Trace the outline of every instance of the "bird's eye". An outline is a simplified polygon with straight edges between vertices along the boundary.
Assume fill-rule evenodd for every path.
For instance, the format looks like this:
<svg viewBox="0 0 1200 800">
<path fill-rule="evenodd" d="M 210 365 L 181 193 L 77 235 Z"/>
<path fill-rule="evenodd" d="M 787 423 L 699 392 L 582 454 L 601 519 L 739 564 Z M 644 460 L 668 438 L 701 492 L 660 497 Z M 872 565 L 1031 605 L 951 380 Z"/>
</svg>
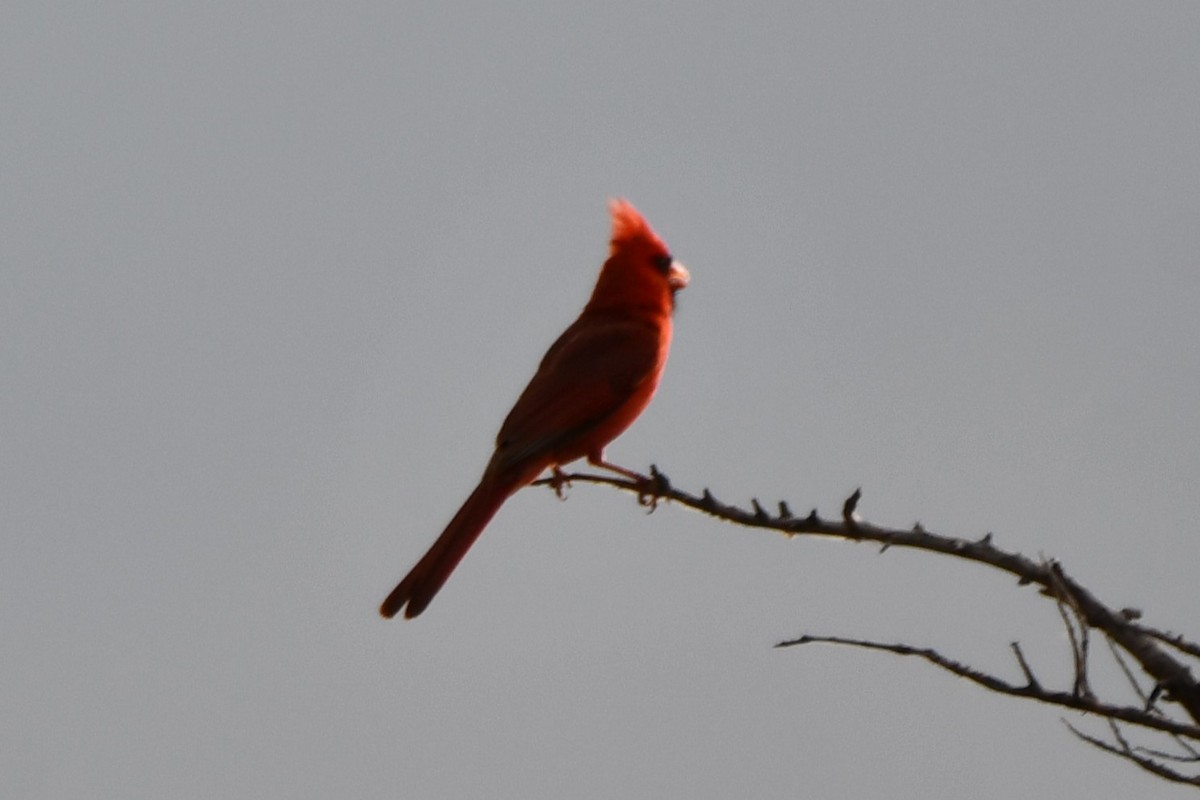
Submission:
<svg viewBox="0 0 1200 800">
<path fill-rule="evenodd" d="M 664 275 L 669 274 L 672 265 L 674 261 L 673 257 L 669 254 L 665 254 L 660 256 L 656 256 L 653 261 L 655 268 Z"/>
</svg>

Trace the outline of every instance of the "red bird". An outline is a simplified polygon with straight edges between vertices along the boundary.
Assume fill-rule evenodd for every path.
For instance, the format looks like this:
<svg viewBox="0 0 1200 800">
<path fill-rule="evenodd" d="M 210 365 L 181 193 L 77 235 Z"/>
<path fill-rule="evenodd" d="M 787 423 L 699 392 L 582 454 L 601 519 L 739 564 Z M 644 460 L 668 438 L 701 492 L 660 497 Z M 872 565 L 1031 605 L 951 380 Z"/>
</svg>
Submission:
<svg viewBox="0 0 1200 800">
<path fill-rule="evenodd" d="M 604 461 L 602 450 L 631 424 L 648 405 L 658 385 L 669 352 L 675 292 L 688 284 L 689 275 L 632 205 L 622 199 L 610 202 L 613 229 L 609 256 L 602 268 L 590 299 L 578 317 L 547 351 L 534 375 L 499 429 L 494 453 L 478 485 L 429 550 L 383 602 L 379 613 L 389 619 L 403 608 L 406 619 L 422 613 L 506 499 L 546 471 L 585 457 L 589 463 L 638 480 L 643 476 Z"/>
</svg>

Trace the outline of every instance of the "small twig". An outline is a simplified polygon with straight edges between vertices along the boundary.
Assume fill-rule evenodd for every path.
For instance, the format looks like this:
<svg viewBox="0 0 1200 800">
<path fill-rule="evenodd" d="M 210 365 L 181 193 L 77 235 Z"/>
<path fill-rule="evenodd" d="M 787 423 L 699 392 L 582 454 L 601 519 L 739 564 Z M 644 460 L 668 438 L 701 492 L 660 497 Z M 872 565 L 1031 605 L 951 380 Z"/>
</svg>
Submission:
<svg viewBox="0 0 1200 800">
<path fill-rule="evenodd" d="M 1048 588 L 1052 594 L 1070 641 L 1074 667 L 1073 691 L 1081 697 L 1093 697 L 1088 683 L 1087 670 L 1089 646 L 1088 627 L 1071 593 L 1062 578 L 1061 566 L 1056 562 L 1047 560 L 1046 565 L 1051 580 Z"/>
<path fill-rule="evenodd" d="M 1114 659 L 1117 663 L 1125 676 L 1127 681 L 1136 695 L 1141 699 L 1143 706 L 1147 711 L 1153 711 L 1153 705 L 1149 697 L 1143 689 L 1122 655 L 1120 650 L 1110 637 L 1105 637 L 1105 641 Z"/>
<path fill-rule="evenodd" d="M 1120 746 L 1116 746 L 1097 738 L 1084 733 L 1063 719 L 1064 725 L 1077 737 L 1102 750 L 1129 760 L 1145 770 L 1167 780 L 1187 785 L 1200 786 L 1200 775 L 1186 775 L 1176 771 L 1147 757 L 1139 755 L 1131 749 L 1111 719 L 1109 724 L 1115 731 L 1114 735 Z"/>
<path fill-rule="evenodd" d="M 1041 686 L 1032 672 L 1022 652 L 1019 642 L 1013 641 L 1010 645 L 1014 653 L 1020 667 L 1027 681 L 1027 685 L 1030 689 L 1041 690 Z"/>
<path fill-rule="evenodd" d="M 1152 748 L 1144 747 L 1140 747 L 1134 748 L 1138 751 L 1153 757 L 1173 761 L 1180 763 L 1196 763 L 1200 762 L 1200 751 L 1193 747 L 1185 740 L 1183 740 L 1178 737 L 1172 737 L 1175 742 L 1187 753 L 1183 754 L 1174 754 Z"/>
</svg>

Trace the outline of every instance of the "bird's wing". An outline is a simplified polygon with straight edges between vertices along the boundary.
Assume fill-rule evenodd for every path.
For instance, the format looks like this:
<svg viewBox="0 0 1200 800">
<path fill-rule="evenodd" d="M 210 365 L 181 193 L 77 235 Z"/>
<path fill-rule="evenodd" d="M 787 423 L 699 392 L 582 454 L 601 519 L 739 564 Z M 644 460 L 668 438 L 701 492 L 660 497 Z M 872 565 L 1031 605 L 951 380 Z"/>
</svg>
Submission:
<svg viewBox="0 0 1200 800">
<path fill-rule="evenodd" d="M 589 434 L 618 412 L 625 413 L 627 405 L 649 381 L 656 381 L 662 365 L 662 330 L 654 320 L 632 316 L 592 318 L 584 316 L 571 325 L 548 350 L 537 371 L 505 420 L 497 437 L 497 456 L 505 466 L 575 449 L 576 444 L 587 440 Z M 604 446 L 608 442 L 587 442 L 587 448 Z"/>
</svg>

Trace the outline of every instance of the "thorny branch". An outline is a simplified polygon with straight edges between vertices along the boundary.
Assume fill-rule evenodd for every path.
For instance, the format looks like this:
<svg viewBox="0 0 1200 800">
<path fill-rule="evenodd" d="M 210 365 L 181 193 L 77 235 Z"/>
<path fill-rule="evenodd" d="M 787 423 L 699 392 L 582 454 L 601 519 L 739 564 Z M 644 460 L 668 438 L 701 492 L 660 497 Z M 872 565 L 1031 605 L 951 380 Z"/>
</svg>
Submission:
<svg viewBox="0 0 1200 800">
<path fill-rule="evenodd" d="M 1046 689 L 1035 678 L 1017 643 L 1011 645 L 1026 684 L 1014 684 L 951 659 L 933 649 L 832 636 L 805 635 L 777 644 L 781 647 L 812 643 L 845 645 L 920 658 L 944 670 L 996 692 L 1039 701 L 1106 718 L 1115 743 L 1088 736 L 1068 725 L 1074 734 L 1094 746 L 1128 760 L 1164 779 L 1200 787 L 1200 775 L 1187 775 L 1160 762 L 1168 760 L 1194 764 L 1200 762 L 1194 742 L 1200 742 L 1200 683 L 1180 657 L 1200 658 L 1200 643 L 1141 623 L 1141 612 L 1134 609 L 1113 610 L 1068 574 L 1057 560 L 1036 560 L 995 546 L 991 532 L 977 540 L 931 533 L 918 524 L 909 529 L 885 528 L 862 521 L 856 511 L 862 490 L 857 490 L 844 501 L 840 520 L 821 518 L 815 508 L 805 517 L 795 517 L 784 501 L 773 514 L 753 498 L 750 510 L 719 501 L 707 488 L 699 496 L 677 488 L 654 466 L 642 480 L 582 473 L 562 474 L 535 482 L 561 491 L 562 485 L 574 482 L 605 484 L 636 494 L 640 505 L 654 511 L 660 501 L 668 500 L 737 525 L 776 531 L 787 536 L 822 536 L 857 542 L 878 542 L 881 553 L 892 547 L 904 547 L 943 554 L 979 563 L 1015 576 L 1019 585 L 1033 584 L 1055 602 L 1069 636 L 1074 664 L 1074 681 L 1069 692 Z M 1104 635 L 1141 705 L 1122 705 L 1097 699 L 1088 685 L 1089 632 L 1094 629 Z M 1116 722 L 1172 736 L 1184 755 L 1173 755 L 1129 745 Z M 1147 695 L 1122 652 L 1134 661 L 1153 686 Z M 1159 700 L 1176 704 L 1186 719 L 1159 704 Z"/>
</svg>

